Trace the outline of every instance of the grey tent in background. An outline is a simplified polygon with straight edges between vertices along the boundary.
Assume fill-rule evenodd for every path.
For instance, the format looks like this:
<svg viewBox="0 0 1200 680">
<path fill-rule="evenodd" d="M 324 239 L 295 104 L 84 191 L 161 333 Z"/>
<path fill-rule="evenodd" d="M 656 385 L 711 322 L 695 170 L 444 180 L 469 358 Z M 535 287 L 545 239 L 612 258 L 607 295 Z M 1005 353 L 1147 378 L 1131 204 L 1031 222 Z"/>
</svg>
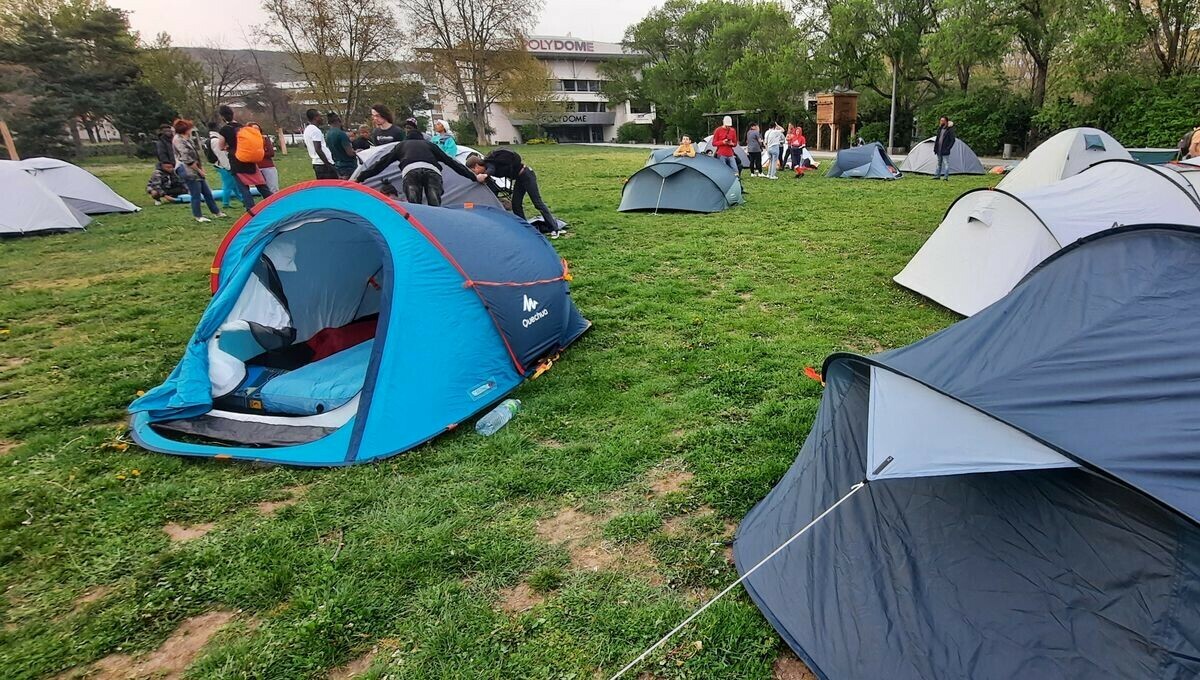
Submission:
<svg viewBox="0 0 1200 680">
<path fill-rule="evenodd" d="M 36 157 L 18 161 L 6 161 L 16 164 L 48 188 L 76 211 L 87 215 L 136 212 L 140 210 L 137 206 L 120 196 L 102 181 L 84 169 L 67 162 L 51 158 Z"/>
<path fill-rule="evenodd" d="M 469 203 L 481 206 L 487 206 L 503 209 L 502 205 L 494 193 L 483 184 L 469 180 L 450 169 L 442 166 L 443 190 L 442 203 L 443 207 L 459 207 Z M 399 166 L 394 164 L 368 180 L 364 185 L 377 189 L 387 182 L 391 183 L 398 191 L 400 200 L 404 199 Z M 357 154 L 361 163 L 350 178 L 354 181 L 374 159 L 387 152 L 401 142 L 394 142 L 361 150 Z M 472 149 L 460 147 L 460 157 L 464 159 L 468 153 L 476 153 Z"/>
<path fill-rule="evenodd" d="M 703 140 L 695 145 L 697 154 L 703 154 L 715 157 L 715 148 L 712 144 L 713 135 L 710 135 Z M 734 147 L 734 155 L 737 160 L 739 167 L 745 169 L 750 168 L 750 163 L 748 153 L 743 145 L 738 145 Z M 764 159 L 767 154 L 764 153 Z"/>
<path fill-rule="evenodd" d="M 819 678 L 1122 679 L 1179 679 L 1200 677 L 1200 441 L 1195 435 L 1200 403 L 1200 276 L 1200 229 L 1175 226 L 1140 226 L 1106 231 L 1058 252 L 1003 299 L 976 315 L 910 346 L 868 357 L 836 353 L 825 362 L 826 388 L 814 425 L 790 471 L 740 525 L 733 548 L 739 571 L 746 571 L 863 480 L 869 485 L 747 579 L 746 588 L 767 619 Z"/>
<path fill-rule="evenodd" d="M 720 211 L 743 202 L 741 184 L 736 174 L 721 161 L 709 156 L 699 155 L 693 158 L 672 156 L 672 149 L 662 149 L 654 152 L 649 163 L 628 179 L 623 189 L 619 211 L 682 211 L 708 213 Z"/>
<path fill-rule="evenodd" d="M 0 163 L 0 183 L 6 200 L 0 201 L 0 236 L 16 236 L 43 233 L 82 231 L 91 220 L 88 216 L 72 208 L 35 177 L 24 170 L 19 162 L 5 161 Z"/>
<path fill-rule="evenodd" d="M 934 152 L 935 137 L 930 137 L 916 145 L 908 154 L 899 168 L 901 172 L 909 172 L 932 175 L 936 172 L 938 160 Z M 986 170 L 975 153 L 965 141 L 958 138 L 948 154 L 949 174 L 985 174 Z"/>
<path fill-rule="evenodd" d="M 1113 159 L 1100 162 L 1078 174 L 1046 186 L 1014 192 L 998 189 L 979 189 L 965 193 L 951 205 L 937 229 L 894 281 L 968 317 L 1006 295 L 1031 269 L 1064 246 L 1089 235 L 1118 225 L 1152 222 L 1200 226 L 1200 198 L 1184 176 L 1163 166 L 1151 166 L 1128 160 Z"/>
<path fill-rule="evenodd" d="M 862 146 L 839 150 L 834 163 L 827 173 L 827 177 L 838 178 L 847 177 L 885 179 L 897 179 L 901 177 L 901 173 L 897 168 L 880 143 L 873 142 Z"/>
</svg>

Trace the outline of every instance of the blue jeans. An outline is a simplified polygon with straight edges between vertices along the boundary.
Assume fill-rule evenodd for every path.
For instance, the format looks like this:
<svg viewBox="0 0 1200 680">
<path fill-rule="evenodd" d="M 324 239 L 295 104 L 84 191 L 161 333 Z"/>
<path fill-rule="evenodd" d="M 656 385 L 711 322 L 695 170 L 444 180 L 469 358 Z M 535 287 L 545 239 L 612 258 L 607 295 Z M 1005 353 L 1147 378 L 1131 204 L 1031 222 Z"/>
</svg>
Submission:
<svg viewBox="0 0 1200 680">
<path fill-rule="evenodd" d="M 221 201 L 221 205 L 227 209 L 230 205 L 230 201 L 234 196 L 241 197 L 240 188 L 240 183 L 230 170 L 217 166 L 221 179 L 223 194 Z"/>
<path fill-rule="evenodd" d="M 948 179 L 949 173 L 949 162 L 948 155 L 937 155 L 937 168 L 935 172 L 935 178 L 941 176 Z"/>
<path fill-rule="evenodd" d="M 739 173 L 739 165 L 736 157 L 731 155 L 732 156 L 719 156 L 718 158 L 727 166 L 736 173 Z"/>
<path fill-rule="evenodd" d="M 774 146 L 769 148 L 768 153 L 768 170 L 767 174 L 768 178 L 776 178 L 778 170 L 779 152 L 780 147 Z"/>
<path fill-rule="evenodd" d="M 185 177 L 185 183 L 189 191 L 192 212 L 193 216 L 197 218 L 201 217 L 201 197 L 204 201 L 212 214 L 216 215 L 221 212 L 216 203 L 210 188 L 206 180 L 202 177 L 188 178 Z"/>
</svg>

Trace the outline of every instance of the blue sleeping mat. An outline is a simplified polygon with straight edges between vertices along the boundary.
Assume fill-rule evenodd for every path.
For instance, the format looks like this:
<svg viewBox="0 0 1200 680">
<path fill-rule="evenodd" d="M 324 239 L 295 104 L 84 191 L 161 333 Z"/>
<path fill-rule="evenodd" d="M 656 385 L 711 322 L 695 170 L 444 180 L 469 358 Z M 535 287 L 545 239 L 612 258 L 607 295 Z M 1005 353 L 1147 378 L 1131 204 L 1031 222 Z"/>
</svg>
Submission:
<svg viewBox="0 0 1200 680">
<path fill-rule="evenodd" d="M 260 387 L 257 394 L 265 412 L 293 415 L 313 415 L 329 411 L 345 405 L 362 389 L 373 346 L 373 340 L 369 340 L 313 363 L 272 378 Z"/>
</svg>

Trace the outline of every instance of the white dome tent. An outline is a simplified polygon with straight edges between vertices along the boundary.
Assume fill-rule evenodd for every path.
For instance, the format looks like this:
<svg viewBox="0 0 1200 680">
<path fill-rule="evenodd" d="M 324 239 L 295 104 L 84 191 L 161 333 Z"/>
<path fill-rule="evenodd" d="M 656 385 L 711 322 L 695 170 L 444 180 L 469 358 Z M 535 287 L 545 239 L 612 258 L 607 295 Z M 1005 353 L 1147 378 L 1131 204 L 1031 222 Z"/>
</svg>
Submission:
<svg viewBox="0 0 1200 680">
<path fill-rule="evenodd" d="M 76 211 L 90 215 L 100 214 L 138 212 L 140 208 L 120 196 L 102 181 L 84 169 L 67 162 L 52 158 L 37 157 L 14 162 L 53 192 Z"/>
<path fill-rule="evenodd" d="M 1132 156 L 1121 144 L 1107 133 L 1096 128 L 1080 127 L 1062 131 L 1044 142 L 1039 146 L 998 184 L 997 188 L 1012 192 L 1032 189 L 1048 185 L 1078 174 L 1097 162 L 1113 159 L 1132 160 Z"/>
<path fill-rule="evenodd" d="M 1075 176 L 1038 189 L 1017 192 L 983 189 L 967 192 L 952 204 L 938 227 L 894 281 L 964 316 L 971 316 L 1007 294 L 1026 274 L 1049 256 L 1077 240 L 1106 229 L 1129 224 L 1162 223 L 1200 226 L 1200 199 L 1191 185 L 1176 172 L 1131 161 L 1106 160 Z"/>
<path fill-rule="evenodd" d="M 4 186 L 4 193 L 9 199 L 0 203 L 0 237 L 75 231 L 82 231 L 91 220 L 87 215 L 73 209 L 41 182 L 22 168 L 19 162 L 6 161 L 0 163 L 0 186 Z"/>
</svg>

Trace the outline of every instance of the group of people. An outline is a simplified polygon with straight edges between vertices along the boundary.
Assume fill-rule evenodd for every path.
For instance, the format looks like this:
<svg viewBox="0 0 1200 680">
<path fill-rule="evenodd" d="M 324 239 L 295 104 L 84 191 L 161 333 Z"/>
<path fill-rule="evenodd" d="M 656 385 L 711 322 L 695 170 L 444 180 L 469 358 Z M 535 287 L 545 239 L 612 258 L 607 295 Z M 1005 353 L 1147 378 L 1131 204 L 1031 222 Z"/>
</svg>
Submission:
<svg viewBox="0 0 1200 680">
<path fill-rule="evenodd" d="M 349 179 L 359 165 L 358 152 L 375 146 L 411 140 L 430 141 L 452 158 L 457 152 L 457 144 L 445 120 L 435 120 L 433 135 L 427 135 L 420 131 L 420 126 L 416 118 L 407 118 L 402 127 L 395 124 L 393 114 L 386 105 L 376 104 L 370 109 L 374 128 L 363 125 L 349 132 L 344 129 L 340 114 L 331 112 L 326 116 L 316 109 L 307 109 L 306 114 L 307 125 L 303 132 L 303 139 L 311 160 L 316 179 Z M 328 130 L 321 130 L 327 124 Z"/>
<path fill-rule="evenodd" d="M 749 168 L 752 177 L 765 177 L 776 180 L 778 171 L 790 167 L 794 169 L 797 178 L 803 177 L 804 171 L 818 167 L 807 150 L 807 141 L 801 126 L 797 124 L 789 124 L 786 130 L 777 122 L 768 126 L 764 134 L 758 123 L 752 123 L 746 135 L 745 144 Z M 738 134 L 730 116 L 724 116 L 721 126 L 714 130 L 711 141 L 714 157 L 726 164 L 731 170 L 740 175 L 742 168 L 737 157 L 736 150 L 740 144 Z M 685 135 L 673 155 L 678 156 L 695 157 L 696 149 L 690 137 Z M 764 152 L 767 158 L 764 164 Z"/>
<path fill-rule="evenodd" d="M 279 189 L 278 172 L 274 162 L 275 149 L 269 136 L 263 134 L 257 123 L 243 125 L 237 121 L 231 106 L 222 106 L 217 110 L 221 122 L 213 121 L 208 124 L 209 134 L 206 139 L 196 141 L 194 122 L 180 118 L 161 128 L 156 144 L 156 168 L 147 185 L 147 191 L 157 204 L 173 200 L 185 192 L 189 194 L 192 213 L 195 220 L 202 223 L 212 221 L 202 214 L 202 201 L 213 216 L 223 218 L 235 193 L 247 211 L 256 203 L 251 190 L 256 190 L 263 199 Z M 221 204 L 219 208 L 207 179 L 204 160 L 216 169 L 221 178 Z"/>
</svg>

